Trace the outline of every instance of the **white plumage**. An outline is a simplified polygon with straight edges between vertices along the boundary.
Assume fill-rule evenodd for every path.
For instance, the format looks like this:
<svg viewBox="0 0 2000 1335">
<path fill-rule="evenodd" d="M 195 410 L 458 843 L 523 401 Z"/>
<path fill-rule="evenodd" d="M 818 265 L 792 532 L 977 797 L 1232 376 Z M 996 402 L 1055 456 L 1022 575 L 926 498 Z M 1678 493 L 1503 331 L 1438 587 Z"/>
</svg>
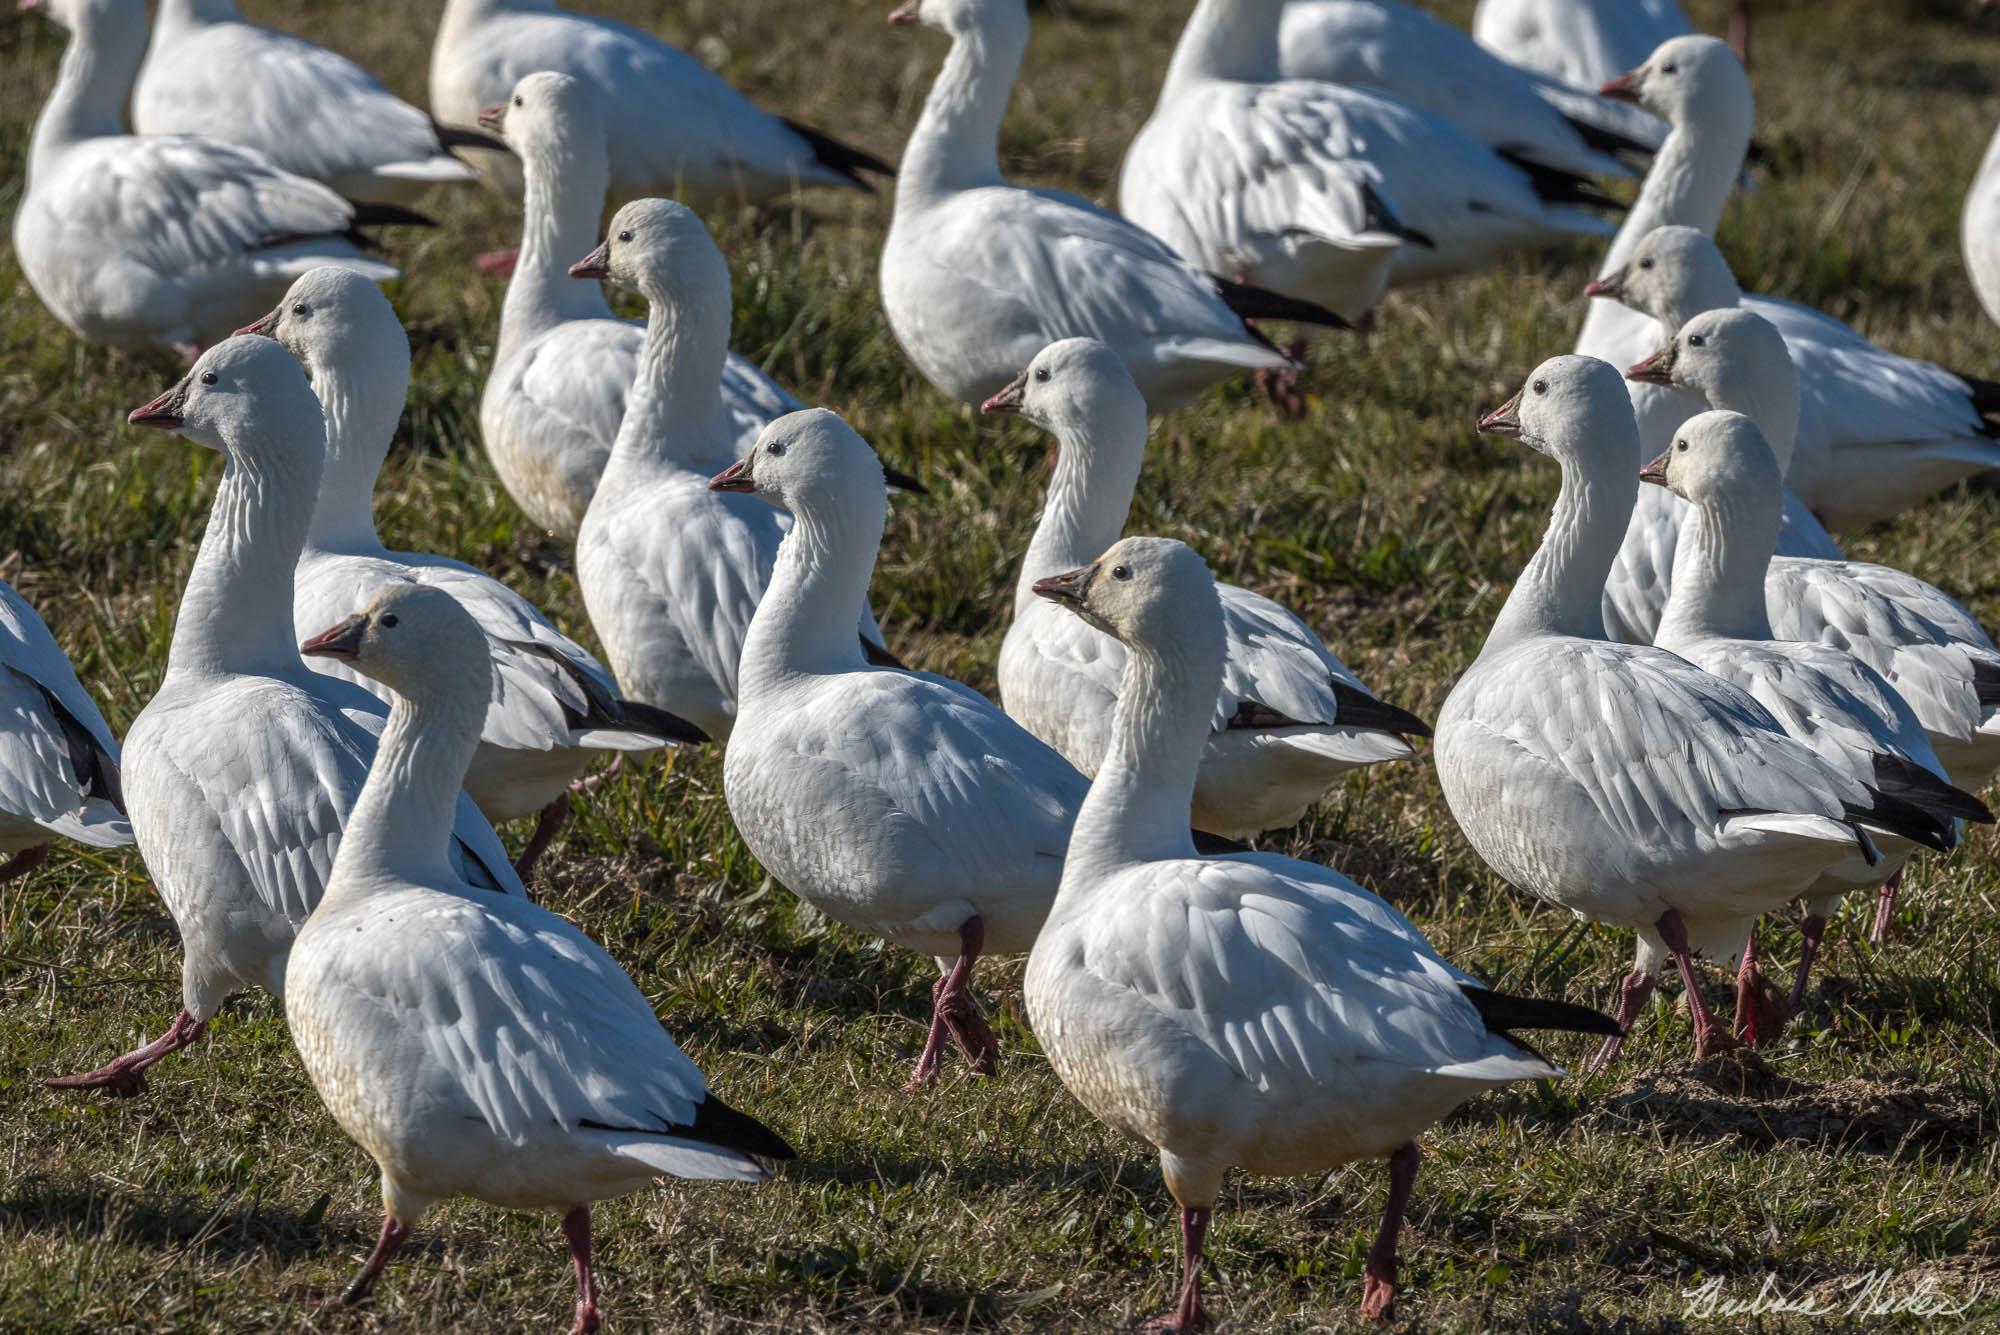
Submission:
<svg viewBox="0 0 2000 1335">
<path fill-rule="evenodd" d="M 1965 266 L 1979 300 L 1990 320 L 2000 323 L 2000 129 L 1996 129 L 1981 160 L 1976 176 L 1967 194 L 1961 219 L 1961 241 Z"/>
<path fill-rule="evenodd" d="M 1636 66 L 1665 41 L 1694 31 L 1678 0 L 1480 0 L 1473 17 L 1472 34 L 1478 43 L 1511 63 L 1576 85 L 1596 86 Z"/>
</svg>

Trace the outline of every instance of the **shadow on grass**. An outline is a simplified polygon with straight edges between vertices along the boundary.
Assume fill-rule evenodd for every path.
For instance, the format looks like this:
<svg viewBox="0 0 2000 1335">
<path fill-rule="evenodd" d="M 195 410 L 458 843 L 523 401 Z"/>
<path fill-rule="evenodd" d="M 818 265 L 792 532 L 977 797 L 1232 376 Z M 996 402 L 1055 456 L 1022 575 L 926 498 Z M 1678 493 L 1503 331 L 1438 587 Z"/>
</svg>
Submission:
<svg viewBox="0 0 2000 1335">
<path fill-rule="evenodd" d="M 18 1230 L 84 1235 L 164 1250 L 198 1249 L 226 1259 L 256 1258 L 288 1263 L 325 1253 L 330 1247 L 367 1247 L 373 1239 L 330 1229 L 321 1222 L 325 1200 L 305 1211 L 260 1203 L 232 1192 L 218 1198 L 183 1194 L 150 1195 L 29 1177 L 0 1199 L 0 1233 Z"/>
</svg>

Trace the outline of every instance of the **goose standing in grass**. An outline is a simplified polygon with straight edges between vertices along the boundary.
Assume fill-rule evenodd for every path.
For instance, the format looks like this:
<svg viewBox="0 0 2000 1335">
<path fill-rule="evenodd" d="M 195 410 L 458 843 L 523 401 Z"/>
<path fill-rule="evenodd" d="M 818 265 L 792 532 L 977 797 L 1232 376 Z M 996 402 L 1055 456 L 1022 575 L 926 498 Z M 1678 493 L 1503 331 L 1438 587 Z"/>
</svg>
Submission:
<svg viewBox="0 0 2000 1335">
<path fill-rule="evenodd" d="M 504 148 L 495 141 L 468 128 L 442 126 L 389 91 L 377 78 L 345 56 L 295 36 L 244 22 L 235 0 L 162 0 L 132 100 L 133 125 L 140 135 L 188 134 L 259 151 L 286 171 L 322 182 L 347 199 L 404 204 L 436 185 L 476 180 L 476 169 L 450 152 L 453 146 Z"/>
<path fill-rule="evenodd" d="M 1201 271 L 1142 228 L 1069 193 L 1010 185 L 998 171 L 998 133 L 1031 30 L 1024 0 L 909 0 L 891 15 L 892 22 L 931 26 L 949 33 L 953 44 L 905 150 L 880 272 L 884 310 L 902 350 L 933 385 L 948 396 L 974 406 L 999 390 L 1046 345 L 1067 337 L 1094 336 L 1117 351 L 1155 411 L 1182 407 L 1212 384 L 1245 371 L 1290 369 L 1295 363 L 1245 322 L 1254 317 L 1342 326 L 1340 317 L 1311 303 L 1231 282 Z"/>
<path fill-rule="evenodd" d="M 1230 653 L 1216 582 L 1196 554 L 1177 541 L 1130 537 L 1085 567 L 1039 581 L 1034 589 L 1126 646 L 1109 748 L 1076 820 L 1055 903 L 1030 955 L 1024 987 L 1029 1020 L 1051 1065 L 1074 1096 L 1103 1121 L 1158 1148 L 1164 1180 L 1179 1206 L 1185 1266 L 1178 1305 L 1166 1328 L 1191 1332 L 1208 1326 L 1199 1277 L 1203 1242 L 1225 1173 L 1232 1167 L 1277 1176 L 1315 1175 L 1361 1159 L 1388 1158 L 1391 1182 L 1383 1220 L 1365 1265 L 1362 1316 L 1384 1322 L 1393 1316 L 1399 1230 L 1419 1166 L 1418 1136 L 1464 1100 L 1514 1080 L 1561 1077 L 1563 1070 L 1510 1035 L 1518 1027 L 1618 1035 L 1609 1018 L 1581 1006 L 1498 995 L 1442 959 L 1413 924 L 1381 899 L 1329 868 L 1269 854 L 1198 857 L 1185 819 L 1208 738 L 1206 718 Z"/>
<path fill-rule="evenodd" d="M 1975 179 L 1967 195 L 1962 216 L 1961 241 L 1965 267 L 1981 305 L 1990 320 L 2000 325 L 2000 129 L 1997 129 L 1983 156 Z"/>
<path fill-rule="evenodd" d="M 1119 182 L 1120 210 L 1199 265 L 1360 318 L 1375 305 L 1389 281 L 1408 283 L 1488 268 L 1511 252 L 1614 231 L 1582 205 L 1616 203 L 1582 176 L 1496 151 L 1442 116 L 1363 90 L 1315 81 L 1276 79 L 1283 0 L 1200 0 L 1177 45 L 1154 111 L 1127 152 Z"/>
<path fill-rule="evenodd" d="M 522 243 L 503 304 L 493 363 L 479 404 L 482 439 L 508 492 L 536 524 L 564 541 L 573 541 L 619 430 L 646 337 L 641 325 L 615 317 L 596 281 L 571 276 L 568 266 L 596 244 L 608 179 L 604 124 L 585 85 L 563 74 L 535 73 L 524 77 L 499 104 L 480 114 L 481 125 L 503 135 L 519 156 L 526 180 Z M 750 363 L 728 353 L 718 374 L 727 415 L 743 448 L 769 420 L 803 406 Z"/>
<path fill-rule="evenodd" d="M 1830 645 L 1777 638 L 1766 610 L 1766 575 L 1781 520 L 1782 473 L 1777 458 L 1750 417 L 1709 410 L 1680 427 L 1671 445 L 1641 473 L 1642 480 L 1670 489 L 1690 505 L 1675 562 L 1673 586 L 1655 643 L 1751 694 L 1796 738 L 1838 770 L 1952 824 L 1960 820 L 1992 823 L 1992 814 L 1976 797 L 1952 786 L 1913 709 L 1884 678 L 1853 655 Z M 1835 865 L 1810 888 L 1791 1006 L 1798 1007 L 1827 922 L 1848 890 L 1883 887 L 1882 904 L 1894 905 L 1887 884 L 1899 877 L 1915 843 L 1885 834 L 1876 840 L 1881 857 L 1873 863 L 1857 855 Z M 1739 1016 L 1761 1017 L 1753 995 L 1739 993 Z"/>
<path fill-rule="evenodd" d="M 425 222 L 401 209 L 353 205 L 324 186 L 282 170 L 259 153 L 192 136 L 144 137 L 125 134 L 121 112 L 145 52 L 146 30 L 144 0 L 34 0 L 36 6 L 71 33 L 57 80 L 37 119 L 28 151 L 26 190 L 14 219 L 13 240 L 22 271 L 46 307 L 67 327 L 87 340 L 133 348 L 173 350 L 190 357 L 271 306 L 295 277 L 311 267 L 334 263 L 383 282 L 399 276 L 396 267 L 368 255 L 357 228 L 374 222 Z"/>
<path fill-rule="evenodd" d="M 2000 651 L 1969 610 L 1929 583 L 1889 566 L 1841 559 L 1812 559 L 1781 555 L 1771 561 L 1765 583 L 1766 610 L 1778 638 L 1826 644 L 1850 653 L 1884 677 L 1912 707 L 1953 784 L 1976 793 L 2000 767 Z M 1626 373 L 1704 400 L 1709 407 L 1743 413 L 1756 423 L 1783 466 L 1798 419 L 1800 399 L 1796 374 L 1777 331 L 1757 314 L 1740 308 L 1720 308 L 1695 316 L 1655 354 Z"/>
<path fill-rule="evenodd" d="M 1471 23 L 1474 41 L 1513 64 L 1574 85 L 1594 87 L 1636 66 L 1667 40 L 1695 32 L 1678 0 L 1480 0 Z"/>
<path fill-rule="evenodd" d="M 1714 240 L 1697 229 L 1671 226 L 1644 237 L 1624 266 L 1593 283 L 1592 295 L 1614 299 L 1656 321 L 1656 340 L 1629 358 L 1627 364 L 1664 344 L 1696 314 L 1735 307 L 1755 313 L 1777 329 L 1792 364 L 1799 404 L 1794 453 L 1786 476 L 1791 487 L 1831 531 L 1858 528 L 1894 516 L 1940 490 L 2000 465 L 2000 430 L 1983 415 L 2000 412 L 2000 385 L 1881 349 L 1846 324 L 1793 302 L 1743 294 Z"/>
<path fill-rule="evenodd" d="M 363 611 L 305 642 L 305 654 L 333 658 L 381 682 L 395 700 L 374 764 L 352 812 L 322 900 L 299 934 L 285 971 L 285 1014 L 301 1060 L 330 1114 L 379 1164 L 384 1215 L 379 1241 L 341 1301 L 362 1302 L 424 1213 L 439 1200 L 466 1195 L 508 1209 L 559 1212 L 579 1280 L 574 1335 L 597 1330 L 600 1319 L 590 1245 L 590 1203 L 639 1191 L 661 1177 L 762 1181 L 769 1161 L 793 1158 L 791 1147 L 768 1127 L 722 1102 L 660 1024 L 649 1001 L 603 948 L 568 921 L 525 900 L 479 894 L 451 863 L 454 802 L 478 750 L 492 689 L 487 635 L 448 592 L 421 584 L 388 584 Z"/>
<path fill-rule="evenodd" d="M 648 299 L 650 316 L 627 411 L 576 543 L 577 580 L 583 601 L 621 687 L 631 698 L 691 719 L 710 736 L 726 743 L 736 718 L 744 643 L 790 522 L 775 509 L 752 499 L 711 491 L 709 479 L 736 459 L 737 429 L 717 388 L 728 342 L 731 309 L 729 265 L 693 210 L 669 200 L 640 200 L 620 208 L 602 245 L 575 265 L 571 272 L 633 285 Z M 866 603 L 857 610 L 857 644 L 873 658 L 891 662 Z M 914 489 L 915 482 L 897 473 L 896 483 Z"/>
<path fill-rule="evenodd" d="M 94 1072 L 45 1081 L 53 1089 L 100 1089 L 122 1096 L 141 1092 L 148 1067 L 196 1040 L 228 995 L 259 986 L 282 998 L 287 953 L 324 890 L 336 846 L 367 772 L 386 710 L 369 692 L 304 667 L 292 628 L 292 579 L 314 504 L 325 448 L 322 410 L 298 364 L 274 340 L 245 335 L 208 350 L 180 383 L 130 414 L 132 424 L 173 432 L 225 456 L 223 475 L 177 615 L 165 675 L 127 733 L 121 777 L 138 849 L 177 927 L 183 948 L 183 1009 L 163 1036 Z M 498 894 L 523 894 L 500 841 L 467 796 L 456 803 L 452 851 L 458 879 Z"/>
<path fill-rule="evenodd" d="M 0 885 L 31 872 L 45 860 L 55 836 L 100 849 L 128 845 L 134 840 L 123 806 L 118 742 L 44 621 L 14 588 L 0 580 L 0 860 Z"/>
<path fill-rule="evenodd" d="M 464 563 L 431 554 L 391 551 L 381 543 L 373 515 L 373 493 L 406 397 L 411 358 L 401 322 L 381 289 L 343 270 L 323 267 L 298 279 L 279 307 L 249 330 L 279 340 L 307 370 L 327 421 L 325 466 L 295 576 L 294 625 L 328 625 L 365 603 L 386 583 L 411 580 L 443 588 L 463 604 L 487 637 L 494 688 L 477 762 L 466 787 L 484 815 L 495 824 L 539 814 L 536 828 L 515 869 L 525 879 L 569 811 L 569 786 L 595 759 L 706 739 L 696 727 L 660 710 L 621 699 L 611 675 L 592 655 L 557 630 L 537 608 L 498 580 Z M 387 696 L 387 690 L 335 658 L 319 658 L 309 666 Z"/>
<path fill-rule="evenodd" d="M 1116 541 L 1124 527 L 1143 462 L 1147 429 L 1146 404 L 1114 352 L 1092 339 L 1071 339 L 1049 346 L 1004 390 L 985 403 L 985 410 L 1020 415 L 1058 437 L 1055 472 L 1015 587 L 1014 618 L 1001 647 L 997 679 L 1002 702 L 1011 716 L 1087 774 L 1095 773 L 1111 741 L 1114 711 L 1127 654 L 1121 642 L 1035 594 L 1037 582 L 1079 567 Z M 1293 612 L 1237 585 L 1219 585 L 1227 654 L 1193 799 L 1193 827 L 1232 839 L 1292 825 L 1348 771 L 1357 766 L 1414 755 L 1407 738 L 1430 733 L 1421 719 L 1375 698 Z"/>
<path fill-rule="evenodd" d="M 568 12 L 549 0 L 447 0 L 431 55 L 430 108 L 440 123 L 468 125 L 479 112 L 505 100 L 524 76 L 541 71 L 568 75 L 587 90 L 606 130 L 610 187 L 619 195 L 674 194 L 704 209 L 739 200 L 756 203 L 788 194 L 800 186 L 870 189 L 864 173 L 890 174 L 889 164 L 809 126 L 763 111 L 701 62 L 649 33 L 614 20 Z M 520 182 L 505 159 L 482 154 L 479 165 L 500 188 L 518 192 Z"/>
<path fill-rule="evenodd" d="M 945 974 L 933 990 L 933 1020 L 910 1085 L 933 1081 L 947 1032 L 977 1072 L 992 1072 L 999 1046 L 973 1001 L 969 981 L 980 954 L 1021 954 L 1032 944 L 1056 890 L 1072 821 L 1088 784 L 1072 766 L 972 689 L 941 676 L 869 664 L 855 635 L 888 510 L 880 463 L 865 441 L 830 411 L 816 410 L 783 417 L 766 429 L 751 453 L 713 480 L 714 488 L 760 495 L 795 516 L 742 648 L 736 722 L 723 763 L 725 798 L 742 839 L 758 861 L 792 892 L 842 924 L 937 958 Z M 1190 808 L 1184 802 L 1176 818 L 1185 829 Z"/>
<path fill-rule="evenodd" d="M 1516 397 L 1481 420 L 1482 432 L 1515 437 L 1557 461 L 1562 488 L 1541 547 L 1515 584 L 1477 659 L 1452 689 L 1439 718 L 1433 751 L 1444 794 L 1466 838 L 1485 861 L 1516 887 L 1591 922 L 1637 929 L 1638 956 L 1621 989 L 1617 1020 L 1629 1028 L 1670 954 L 1686 986 L 1699 1056 L 1734 1043 L 1703 1000 L 1691 957 L 1736 958 L 1745 946 L 1744 927 L 1758 915 L 1784 905 L 1848 856 L 1879 857 L 1864 826 L 1939 843 L 1945 836 L 1937 821 L 1827 765 L 1746 693 L 1660 648 L 1607 642 L 1600 608 L 1603 586 L 1639 488 L 1640 458 L 1632 407 L 1614 368 L 1593 359 L 1566 355 L 1542 363 Z M 1613 1038 L 1595 1061 L 1599 1066 L 1617 1053 Z"/>
</svg>

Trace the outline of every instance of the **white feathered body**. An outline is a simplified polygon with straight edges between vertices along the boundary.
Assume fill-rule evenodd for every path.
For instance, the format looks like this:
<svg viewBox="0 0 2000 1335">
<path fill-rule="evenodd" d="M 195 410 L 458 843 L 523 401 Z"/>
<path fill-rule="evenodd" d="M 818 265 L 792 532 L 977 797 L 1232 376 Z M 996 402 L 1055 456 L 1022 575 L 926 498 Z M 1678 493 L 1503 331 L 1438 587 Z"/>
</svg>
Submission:
<svg viewBox="0 0 2000 1335">
<path fill-rule="evenodd" d="M 1677 0 L 1480 0 L 1471 25 L 1476 42 L 1512 63 L 1576 85 L 1594 87 L 1640 65 L 1665 40 L 1695 31 Z"/>
<path fill-rule="evenodd" d="M 2000 130 L 1989 143 L 1966 199 L 1962 217 L 1962 245 L 1965 267 L 1982 306 L 1990 319 L 2000 324 Z"/>
<path fill-rule="evenodd" d="M 109 726 L 40 616 L 12 587 L 0 581 L 0 854 L 10 854 L 45 843 L 53 834 L 95 847 L 118 847 L 133 842 L 129 823 L 110 798 L 96 793 L 84 765 L 107 768 L 115 792 L 119 766 L 119 746 Z M 77 755 L 86 740 L 95 757 Z"/>
</svg>

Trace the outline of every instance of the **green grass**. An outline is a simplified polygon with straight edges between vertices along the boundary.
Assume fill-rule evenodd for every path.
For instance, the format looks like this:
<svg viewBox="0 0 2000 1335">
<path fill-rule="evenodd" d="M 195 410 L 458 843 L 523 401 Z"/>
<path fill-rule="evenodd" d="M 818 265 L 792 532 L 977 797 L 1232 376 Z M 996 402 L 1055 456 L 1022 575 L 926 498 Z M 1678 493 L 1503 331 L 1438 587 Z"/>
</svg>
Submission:
<svg viewBox="0 0 2000 1335">
<path fill-rule="evenodd" d="M 999 1080 L 947 1079 L 917 1098 L 895 1093 L 922 1038 L 928 964 L 831 926 L 765 881 L 728 824 L 715 757 L 687 755 L 606 786 L 572 826 L 542 894 L 608 945 L 729 1099 L 782 1128 L 802 1157 L 763 1189 L 672 1184 L 597 1211 L 605 1301 L 615 1330 L 1109 1329 L 1170 1304 L 1176 1228 L 1150 1155 L 1097 1126 L 1053 1080 L 1020 1019 L 1018 960 L 981 970 L 1008 1054 Z M 1949 1294 L 2000 1290 L 1998 877 L 1986 832 L 1960 856 L 1916 869 L 1893 949 L 1867 950 L 1856 911 L 1836 927 L 1819 1000 L 1773 1058 L 1794 1087 L 1721 1097 L 1686 1076 L 1689 1029 L 1670 986 L 1609 1077 L 1482 1098 L 1432 1133 L 1404 1245 L 1403 1315 L 1414 1329 L 1677 1330 L 1686 1290 L 1713 1276 L 1747 1299 L 1767 1274 L 1841 1312 L 1850 1278 L 1884 1270 L 1898 1294 L 1931 1277 Z M 92 1065 L 158 1031 L 178 1006 L 178 950 L 138 859 L 67 850 L 0 900 L 0 1329 L 556 1329 L 573 1294 L 554 1221 L 458 1202 L 431 1215 L 368 1311 L 321 1313 L 375 1235 L 373 1168 L 320 1110 L 269 998 L 243 997 L 129 1104 L 47 1096 L 40 1077 Z M 1330 338 L 1315 347 L 1304 420 L 1277 426 L 1242 385 L 1159 423 L 1133 525 L 1189 539 L 1228 577 L 1272 593 L 1303 612 L 1357 670 L 1400 704 L 1434 715 L 1537 538 L 1556 480 L 1544 463 L 1470 429 L 1542 357 L 1569 347 L 1592 254 L 1580 249 L 1390 301 L 1372 342 Z M 1783 168 L 1733 207 L 1721 237 L 1746 286 L 1823 305 L 1892 347 L 2000 375 L 2000 334 L 1981 317 L 1959 266 L 1957 208 L 2000 106 L 2000 38 L 1968 27 L 1952 3 L 1758 5 L 1760 135 Z M 874 277 L 887 201 L 814 195 L 800 218 L 717 218 L 738 282 L 737 346 L 932 483 L 895 507 L 875 591 L 892 643 L 906 658 L 990 689 L 1013 567 L 1035 513 L 1048 444 L 1029 427 L 976 418 L 931 392 L 898 354 L 878 311 Z M 0 572 L 40 606 L 119 727 L 152 693 L 213 480 L 213 460 L 121 419 L 179 374 L 172 365 L 80 346 L 41 310 L 9 256 L 0 257 Z M 428 201 L 443 226 L 394 244 L 418 360 L 402 440 L 382 483 L 384 534 L 492 569 L 589 637 L 562 552 L 519 519 L 478 447 L 474 411 L 501 295 L 468 260 L 513 238 L 510 211 L 469 192 Z M 1631 942 L 1532 905 L 1484 869 L 1456 831 L 1426 763 L 1360 774 L 1275 847 L 1340 866 L 1407 909 L 1450 956 L 1498 985 L 1606 1004 Z M 937 35 L 888 29 L 874 3 L 606 1 L 594 7 L 727 47 L 727 73 L 767 104 L 893 156 L 942 53 Z M 1057 0 L 1042 17 L 1002 146 L 1011 173 L 1105 196 L 1187 5 Z M 1212 1307 L 1238 1330 L 1350 1326 L 1384 1175 L 1365 1164 L 1311 1181 L 1231 1180 L 1212 1239 Z M 1962 489 L 1851 542 L 1855 553 L 1917 569 L 2000 625 L 1995 492 Z M 250 2 L 252 15 L 344 47 L 419 101 L 436 7 Z M 16 199 L 27 130 L 60 48 L 46 24 L 0 23 L 0 208 Z M 1767 946 L 1788 963 L 1797 940 L 1781 922 Z"/>
</svg>

